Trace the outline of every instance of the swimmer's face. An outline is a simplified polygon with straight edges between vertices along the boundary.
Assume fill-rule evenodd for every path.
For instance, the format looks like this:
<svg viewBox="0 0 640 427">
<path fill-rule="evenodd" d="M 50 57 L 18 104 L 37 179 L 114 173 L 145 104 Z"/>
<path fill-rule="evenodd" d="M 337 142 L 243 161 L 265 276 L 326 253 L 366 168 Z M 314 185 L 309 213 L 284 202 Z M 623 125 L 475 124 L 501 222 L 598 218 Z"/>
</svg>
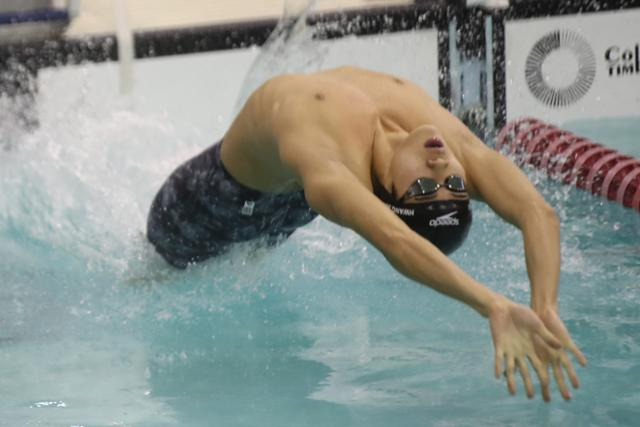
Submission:
<svg viewBox="0 0 640 427">
<path fill-rule="evenodd" d="M 429 125 L 424 125 L 413 130 L 396 150 L 392 159 L 390 171 L 395 192 L 394 196 L 399 197 L 405 194 L 408 189 L 417 179 L 422 177 L 431 178 L 442 184 L 446 178 L 452 175 L 457 175 L 466 180 L 464 168 L 450 150 L 444 137 L 437 127 Z M 430 196 L 427 200 L 469 199 L 468 193 L 455 193 L 442 186 L 434 196 Z"/>
</svg>

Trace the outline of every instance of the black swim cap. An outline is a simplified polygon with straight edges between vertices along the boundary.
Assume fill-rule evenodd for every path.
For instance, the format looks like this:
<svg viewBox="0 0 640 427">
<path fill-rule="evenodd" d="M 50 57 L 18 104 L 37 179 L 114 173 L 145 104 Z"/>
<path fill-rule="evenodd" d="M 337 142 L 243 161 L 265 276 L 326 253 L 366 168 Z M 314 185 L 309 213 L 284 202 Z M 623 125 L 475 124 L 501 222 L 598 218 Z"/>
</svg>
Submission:
<svg viewBox="0 0 640 427">
<path fill-rule="evenodd" d="M 375 189 L 375 194 L 390 207 L 392 211 L 414 231 L 432 243 L 447 255 L 452 253 L 463 243 L 467 236 L 472 222 L 472 216 L 469 200 L 439 200 L 416 203 L 405 203 L 395 200 L 382 185 L 378 184 Z"/>
<path fill-rule="evenodd" d="M 468 235 L 472 220 L 472 215 L 469 205 L 469 200 L 438 200 L 421 203 L 408 204 L 402 203 L 388 204 L 391 209 L 414 231 L 428 240 L 446 254 L 452 253 L 461 245 Z"/>
</svg>

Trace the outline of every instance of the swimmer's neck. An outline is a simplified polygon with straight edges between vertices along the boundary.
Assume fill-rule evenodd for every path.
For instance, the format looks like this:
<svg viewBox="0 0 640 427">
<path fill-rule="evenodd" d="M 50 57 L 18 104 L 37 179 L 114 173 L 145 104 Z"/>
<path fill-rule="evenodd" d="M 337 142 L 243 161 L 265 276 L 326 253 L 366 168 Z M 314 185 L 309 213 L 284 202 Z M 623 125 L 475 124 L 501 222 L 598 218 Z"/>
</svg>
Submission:
<svg viewBox="0 0 640 427">
<path fill-rule="evenodd" d="M 372 151 L 372 175 L 373 179 L 377 179 L 380 184 L 388 190 L 391 186 L 392 182 L 390 172 L 391 163 L 394 153 L 394 148 L 400 145 L 406 139 L 409 132 L 398 124 L 388 119 L 379 118 L 376 127 L 373 138 Z"/>
</svg>

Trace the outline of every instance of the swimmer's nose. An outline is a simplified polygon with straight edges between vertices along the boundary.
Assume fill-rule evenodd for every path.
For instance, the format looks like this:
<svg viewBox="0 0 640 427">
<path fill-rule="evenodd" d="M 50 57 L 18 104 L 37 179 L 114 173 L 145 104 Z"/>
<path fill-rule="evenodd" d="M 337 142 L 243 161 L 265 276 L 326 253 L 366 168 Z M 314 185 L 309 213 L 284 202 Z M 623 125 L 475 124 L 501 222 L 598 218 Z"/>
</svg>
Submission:
<svg viewBox="0 0 640 427">
<path fill-rule="evenodd" d="M 449 164 L 449 162 L 445 159 L 439 158 L 435 158 L 437 159 L 428 159 L 427 162 L 427 166 L 431 169 L 436 171 L 439 170 L 443 170 L 448 168 Z"/>
<path fill-rule="evenodd" d="M 420 126 L 420 129 L 427 131 L 433 134 L 435 134 L 438 132 L 438 128 L 435 126 L 430 124 L 427 124 Z"/>
</svg>

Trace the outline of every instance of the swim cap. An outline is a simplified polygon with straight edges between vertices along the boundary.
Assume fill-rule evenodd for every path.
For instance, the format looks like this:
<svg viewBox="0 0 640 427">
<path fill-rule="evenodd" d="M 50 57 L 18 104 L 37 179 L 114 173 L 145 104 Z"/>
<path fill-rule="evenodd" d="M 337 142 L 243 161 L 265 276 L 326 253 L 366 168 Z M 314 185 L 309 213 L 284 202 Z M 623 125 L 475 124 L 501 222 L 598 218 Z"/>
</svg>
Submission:
<svg viewBox="0 0 640 427">
<path fill-rule="evenodd" d="M 452 253 L 461 246 L 468 234 L 472 221 L 472 216 L 469 200 L 439 200 L 416 203 L 405 203 L 397 200 L 380 184 L 374 186 L 374 193 L 391 208 L 390 209 L 414 231 L 432 243 L 447 255 Z"/>
</svg>

